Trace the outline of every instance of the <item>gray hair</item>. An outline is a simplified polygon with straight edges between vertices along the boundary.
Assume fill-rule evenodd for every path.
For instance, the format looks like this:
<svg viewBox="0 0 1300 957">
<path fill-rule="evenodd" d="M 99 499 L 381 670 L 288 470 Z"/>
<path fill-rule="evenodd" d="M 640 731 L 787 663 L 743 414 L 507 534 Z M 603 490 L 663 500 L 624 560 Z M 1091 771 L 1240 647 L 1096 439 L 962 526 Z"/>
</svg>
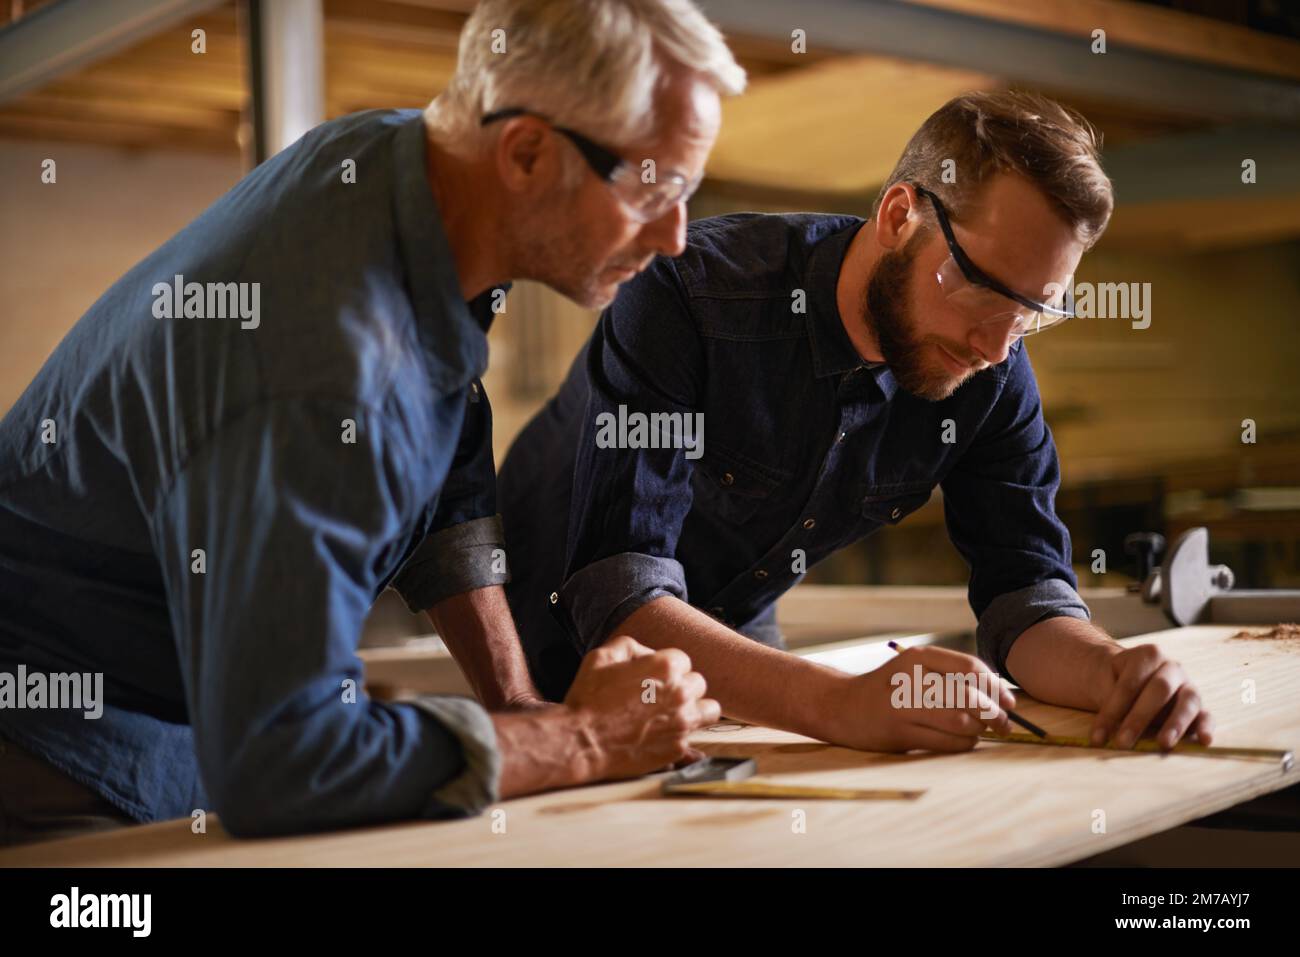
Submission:
<svg viewBox="0 0 1300 957">
<path fill-rule="evenodd" d="M 738 95 L 745 88 L 746 72 L 738 65 L 719 31 L 690 0 L 482 0 L 467 20 L 460 36 L 457 68 L 446 89 L 427 106 L 424 116 L 435 140 L 444 149 L 461 156 L 472 155 L 482 144 L 481 116 L 501 108 L 526 108 L 611 145 L 626 144 L 648 135 L 655 127 L 655 94 L 664 79 L 665 68 L 675 64 L 703 75 L 723 95 Z"/>
</svg>

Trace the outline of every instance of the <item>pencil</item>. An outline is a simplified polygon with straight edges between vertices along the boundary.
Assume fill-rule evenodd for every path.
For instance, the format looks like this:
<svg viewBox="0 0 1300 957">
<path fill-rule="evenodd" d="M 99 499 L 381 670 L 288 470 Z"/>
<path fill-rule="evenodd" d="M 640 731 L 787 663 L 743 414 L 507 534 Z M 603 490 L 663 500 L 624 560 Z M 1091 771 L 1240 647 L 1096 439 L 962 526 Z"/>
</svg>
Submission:
<svg viewBox="0 0 1300 957">
<path fill-rule="evenodd" d="M 1022 717 L 1012 710 L 1007 709 L 1008 718 L 1013 722 L 1040 738 L 1047 738 L 1047 732 Z M 896 641 L 891 640 L 886 644 L 897 653 L 901 653 L 903 649 Z"/>
</svg>

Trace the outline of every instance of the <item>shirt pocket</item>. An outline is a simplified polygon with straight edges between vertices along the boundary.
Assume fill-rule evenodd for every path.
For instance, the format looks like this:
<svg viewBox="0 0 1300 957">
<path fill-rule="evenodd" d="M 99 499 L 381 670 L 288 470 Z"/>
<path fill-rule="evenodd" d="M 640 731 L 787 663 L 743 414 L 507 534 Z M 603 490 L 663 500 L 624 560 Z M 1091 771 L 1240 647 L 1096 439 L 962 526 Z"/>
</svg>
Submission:
<svg viewBox="0 0 1300 957">
<path fill-rule="evenodd" d="M 869 522 L 881 525 L 897 525 L 910 514 L 925 505 L 932 495 L 933 487 L 928 485 L 921 487 L 895 488 L 879 487 L 867 490 L 861 500 L 861 511 L 863 518 Z"/>
<path fill-rule="evenodd" d="M 773 494 L 789 477 L 767 467 L 761 466 L 712 443 L 703 457 L 695 465 L 693 477 L 693 491 L 695 506 L 703 509 L 710 515 L 732 524 L 744 524 L 766 503 L 773 498 Z"/>
</svg>

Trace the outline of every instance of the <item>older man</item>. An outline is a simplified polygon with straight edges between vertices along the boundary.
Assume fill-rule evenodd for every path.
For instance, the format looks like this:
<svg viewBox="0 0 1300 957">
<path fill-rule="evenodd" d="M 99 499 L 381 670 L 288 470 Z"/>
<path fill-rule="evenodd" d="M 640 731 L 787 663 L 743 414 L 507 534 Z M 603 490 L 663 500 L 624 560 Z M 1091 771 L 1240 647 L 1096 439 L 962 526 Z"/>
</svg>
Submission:
<svg viewBox="0 0 1300 957">
<path fill-rule="evenodd" d="M 1080 117 L 1039 96 L 1008 92 L 960 96 L 932 115 L 913 137 L 878 197 L 873 217 L 740 214 L 695 222 L 683 257 L 661 260 L 619 293 L 556 396 L 521 433 L 501 469 L 502 511 L 518 574 L 508 589 L 535 676 L 547 695 L 563 695 L 581 654 L 616 635 L 687 651 L 727 714 L 866 750 L 969 749 L 988 723 L 1004 731 L 1013 699 L 992 668 L 1040 699 L 1098 712 L 1092 735 L 1126 746 L 1150 727 L 1167 748 L 1189 732 L 1207 743 L 1213 722 L 1181 668 L 1152 646 L 1124 649 L 1091 624 L 1072 570 L 1068 531 L 1053 510 L 1060 472 L 1025 342 L 1070 318 L 1059 292 L 1109 220 L 1113 198 L 1091 127 Z M 971 566 L 970 593 L 981 659 L 941 649 L 910 650 L 873 673 L 852 677 L 783 652 L 773 605 L 815 562 L 918 509 L 941 485 L 949 536 Z M 927 708 L 899 707 L 898 684 L 922 673 L 971 675 L 980 693 Z M 606 428 L 634 418 L 682 425 L 653 436 Z"/>
<path fill-rule="evenodd" d="M 600 306 L 655 256 L 677 256 L 684 246 L 684 202 L 699 179 L 718 127 L 721 95 L 739 93 L 745 79 L 716 30 L 685 0 L 484 0 L 465 24 L 456 76 L 426 111 L 363 112 L 324 124 L 260 167 L 110 288 L 62 342 L 0 426 L 0 670 L 42 676 L 103 676 L 103 716 L 53 706 L 0 708 L 0 824 L 7 842 L 129 820 L 148 821 L 215 809 L 231 833 L 254 835 L 475 812 L 498 798 L 591 780 L 640 774 L 684 756 L 688 732 L 719 714 L 685 655 L 620 641 L 587 659 L 562 707 L 509 709 L 538 703 L 505 602 L 487 400 L 477 380 L 487 364 L 486 332 L 508 279 L 536 278 L 587 306 Z M 355 649 L 369 604 L 390 583 L 431 616 L 483 702 L 441 696 L 396 705 L 367 698 Z"/>
</svg>

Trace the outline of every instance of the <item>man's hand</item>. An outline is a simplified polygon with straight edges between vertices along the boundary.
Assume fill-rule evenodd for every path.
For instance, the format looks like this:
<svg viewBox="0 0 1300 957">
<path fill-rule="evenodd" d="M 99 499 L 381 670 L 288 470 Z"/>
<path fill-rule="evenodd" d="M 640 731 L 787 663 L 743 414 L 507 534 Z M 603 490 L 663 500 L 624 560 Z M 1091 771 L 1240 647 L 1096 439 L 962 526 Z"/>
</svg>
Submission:
<svg viewBox="0 0 1300 957">
<path fill-rule="evenodd" d="M 1009 671 L 1025 691 L 1042 701 L 1097 712 L 1090 737 L 1093 744 L 1099 746 L 1112 738 L 1118 747 L 1128 748 L 1149 728 L 1162 748 L 1171 748 L 1187 733 L 1200 743 L 1209 744 L 1213 733 L 1213 719 L 1202 707 L 1198 693 L 1179 666 L 1152 644 L 1125 648 L 1090 622 L 1062 616 L 1045 619 L 1025 630 L 1013 644 L 1006 659 Z"/>
<path fill-rule="evenodd" d="M 999 734 L 1013 730 L 1005 711 L 1014 707 L 1015 698 L 1004 682 L 978 658 L 947 649 L 932 647 L 908 648 L 877 670 L 848 680 L 833 711 L 839 716 L 829 740 L 842 745 L 871 751 L 900 752 L 917 749 L 941 752 L 958 752 L 972 749 L 987 726 Z M 924 701 L 925 683 L 915 689 L 918 664 L 921 675 L 936 674 L 943 690 L 940 707 L 913 707 L 917 700 Z M 950 673 L 966 676 L 958 696 L 946 693 L 954 685 L 944 677 Z"/>
<path fill-rule="evenodd" d="M 691 732 L 720 719 L 719 703 L 704 697 L 706 686 L 703 677 L 691 670 L 690 658 L 676 648 L 654 652 L 625 636 L 609 641 L 585 657 L 563 704 L 495 712 L 492 716 L 502 761 L 499 791 L 502 798 L 602 780 L 635 777 L 698 756 L 688 745 Z"/>
<path fill-rule="evenodd" d="M 1108 655 L 1100 661 L 1093 678 L 1099 708 L 1091 733 L 1092 744 L 1099 746 L 1112 738 L 1117 747 L 1128 748 L 1146 731 L 1153 731 L 1160 747 L 1171 749 L 1186 733 L 1203 745 L 1212 741 L 1214 724 L 1212 716 L 1204 709 L 1199 695 L 1178 663 L 1170 659 L 1155 645 L 1140 645 Z"/>
<path fill-rule="evenodd" d="M 699 673 L 692 671 L 689 656 L 675 648 L 653 652 L 626 635 L 611 640 L 589 654 L 582 663 L 564 703 L 585 726 L 592 748 L 588 761 L 596 779 L 632 777 L 665 767 L 690 756 L 689 737 L 697 728 L 714 723 L 721 717 L 718 702 L 704 697 L 707 683 Z"/>
</svg>

